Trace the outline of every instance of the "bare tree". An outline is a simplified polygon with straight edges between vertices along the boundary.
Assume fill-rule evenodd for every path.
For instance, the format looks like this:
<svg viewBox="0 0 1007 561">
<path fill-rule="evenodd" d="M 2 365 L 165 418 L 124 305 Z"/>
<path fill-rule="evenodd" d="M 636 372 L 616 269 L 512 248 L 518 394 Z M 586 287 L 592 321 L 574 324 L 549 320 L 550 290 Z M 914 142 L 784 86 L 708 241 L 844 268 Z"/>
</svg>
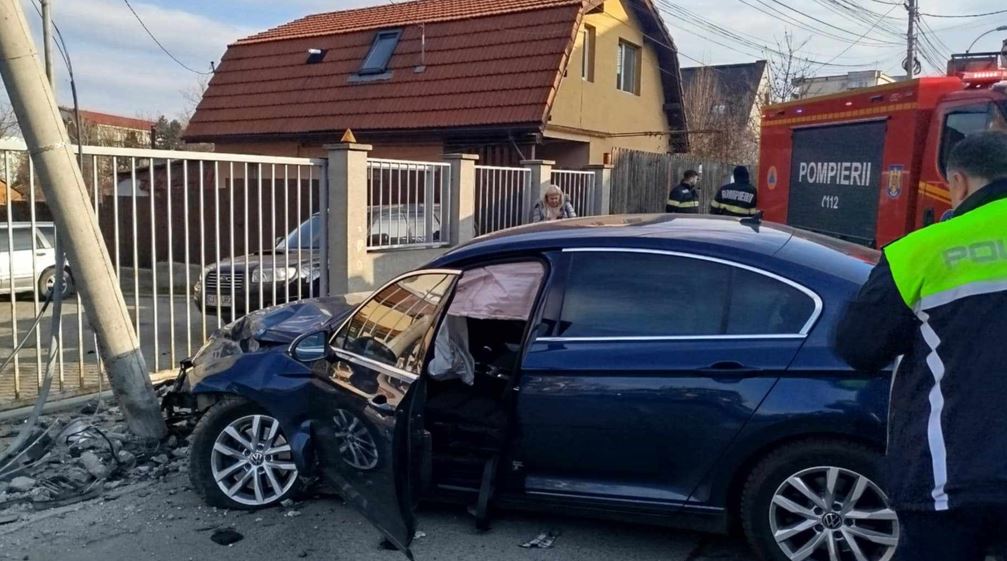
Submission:
<svg viewBox="0 0 1007 561">
<path fill-rule="evenodd" d="M 17 121 L 14 112 L 13 107 L 8 104 L 0 104 L 0 138 L 2 138 L 16 134 L 19 130 Z"/>
<path fill-rule="evenodd" d="M 797 98 L 800 93 L 798 85 L 810 76 L 812 69 L 811 63 L 805 59 L 799 57 L 798 53 L 805 47 L 810 38 L 796 43 L 792 32 L 784 32 L 783 40 L 776 39 L 777 50 L 768 52 L 768 57 L 770 76 L 770 102 L 775 103 L 790 101 Z"/>
<path fill-rule="evenodd" d="M 690 138 L 691 153 L 699 157 L 730 163 L 747 163 L 756 161 L 758 142 L 758 120 L 752 118 L 752 107 L 738 99 L 731 99 L 722 85 L 716 68 L 704 67 L 696 70 L 684 93 L 686 117 L 691 129 Z"/>
<path fill-rule="evenodd" d="M 179 115 L 177 120 L 182 124 L 183 128 L 187 125 L 189 121 L 195 112 L 196 108 L 201 101 L 210 81 L 210 76 L 205 76 L 201 75 L 196 78 L 195 82 L 188 87 L 179 91 L 186 103 L 185 107 Z"/>
</svg>

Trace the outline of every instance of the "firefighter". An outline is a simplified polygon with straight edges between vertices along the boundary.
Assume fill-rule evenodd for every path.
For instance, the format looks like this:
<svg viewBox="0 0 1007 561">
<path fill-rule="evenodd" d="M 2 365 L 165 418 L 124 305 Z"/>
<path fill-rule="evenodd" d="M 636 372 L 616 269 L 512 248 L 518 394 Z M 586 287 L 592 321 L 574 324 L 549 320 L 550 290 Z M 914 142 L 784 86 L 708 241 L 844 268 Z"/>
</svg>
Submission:
<svg viewBox="0 0 1007 561">
<path fill-rule="evenodd" d="M 734 182 L 726 184 L 719 189 L 711 205 L 711 213 L 742 217 L 751 216 L 757 213 L 757 190 L 750 182 L 749 170 L 744 166 L 736 166 L 733 171 Z"/>
<path fill-rule="evenodd" d="M 694 170 L 687 170 L 684 174 L 681 183 L 671 189 L 666 206 L 666 212 L 671 213 L 682 213 L 693 214 L 698 213 L 699 207 L 699 196 L 696 186 L 700 178 L 700 174 Z"/>
<path fill-rule="evenodd" d="M 902 525 L 897 561 L 982 561 L 991 548 L 1007 554 L 1007 417 L 1004 413 L 1007 389 L 1007 251 L 1007 132 L 986 132 L 963 139 L 950 154 L 946 171 L 954 212 L 952 219 L 921 229 L 884 248 L 883 257 L 838 324 L 835 350 L 854 368 L 875 373 L 902 355 L 891 389 L 887 459 L 888 495 Z"/>
</svg>

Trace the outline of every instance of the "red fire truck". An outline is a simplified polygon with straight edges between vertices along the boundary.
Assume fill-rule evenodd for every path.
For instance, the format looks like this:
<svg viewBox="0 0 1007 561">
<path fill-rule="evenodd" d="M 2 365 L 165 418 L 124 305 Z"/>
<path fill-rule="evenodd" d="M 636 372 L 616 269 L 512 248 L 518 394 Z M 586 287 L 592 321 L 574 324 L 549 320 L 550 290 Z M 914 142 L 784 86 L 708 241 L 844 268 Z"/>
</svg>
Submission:
<svg viewBox="0 0 1007 561">
<path fill-rule="evenodd" d="M 1007 129 L 1007 44 L 1003 53 L 982 53 L 951 56 L 946 77 L 929 77 L 769 106 L 763 113 L 759 178 L 759 204 L 767 220 L 784 223 L 877 248 L 940 219 L 950 207 L 950 196 L 942 173 L 949 151 L 965 136 L 989 129 Z"/>
</svg>

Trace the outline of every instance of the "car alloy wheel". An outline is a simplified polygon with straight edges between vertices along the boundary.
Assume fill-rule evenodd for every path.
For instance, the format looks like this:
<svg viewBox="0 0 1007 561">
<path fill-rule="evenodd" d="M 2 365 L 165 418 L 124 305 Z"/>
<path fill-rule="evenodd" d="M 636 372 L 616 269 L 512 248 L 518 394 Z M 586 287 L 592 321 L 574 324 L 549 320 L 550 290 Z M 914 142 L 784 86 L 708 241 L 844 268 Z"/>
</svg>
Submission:
<svg viewBox="0 0 1007 561">
<path fill-rule="evenodd" d="M 351 412 L 344 409 L 338 409 L 333 418 L 335 428 L 334 437 L 338 444 L 338 448 L 341 457 L 345 463 L 358 470 L 372 470 L 378 465 L 379 455 L 377 446 L 367 427 L 361 419 Z"/>
<path fill-rule="evenodd" d="M 297 480 L 298 472 L 293 460 L 292 450 L 281 431 L 279 421 L 267 415 L 255 414 L 241 417 L 228 424 L 218 435 L 213 445 L 211 457 L 211 470 L 213 478 L 220 490 L 233 501 L 247 506 L 263 506 L 276 501 L 287 493 Z"/>
<path fill-rule="evenodd" d="M 770 527 L 777 545 L 791 561 L 888 561 L 894 555 L 899 536 L 899 526 L 896 513 L 890 509 L 887 497 L 875 483 L 865 476 L 854 471 L 837 467 L 825 466 L 805 469 L 787 478 L 777 489 L 772 498 L 769 510 Z"/>
</svg>

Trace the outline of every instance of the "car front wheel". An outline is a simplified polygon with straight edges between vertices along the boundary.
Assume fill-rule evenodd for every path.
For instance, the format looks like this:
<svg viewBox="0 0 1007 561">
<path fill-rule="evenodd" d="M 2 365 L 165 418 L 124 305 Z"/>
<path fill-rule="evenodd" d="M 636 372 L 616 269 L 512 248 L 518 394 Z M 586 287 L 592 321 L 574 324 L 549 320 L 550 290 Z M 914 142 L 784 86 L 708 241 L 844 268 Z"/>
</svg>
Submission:
<svg viewBox="0 0 1007 561">
<path fill-rule="evenodd" d="M 255 404 L 235 398 L 228 398 L 217 403 L 206 412 L 195 429 L 190 450 L 190 479 L 194 489 L 211 506 L 236 509 L 254 509 L 267 507 L 279 503 L 292 495 L 298 487 L 298 471 L 294 463 L 292 449 L 278 421 Z"/>
<path fill-rule="evenodd" d="M 752 472 L 744 488 L 741 506 L 741 517 L 747 538 L 761 558 L 767 561 L 888 561 L 893 557 L 899 536 L 898 520 L 879 484 L 880 456 L 867 448 L 856 444 L 825 441 L 812 441 L 784 447 L 766 457 Z"/>
</svg>

